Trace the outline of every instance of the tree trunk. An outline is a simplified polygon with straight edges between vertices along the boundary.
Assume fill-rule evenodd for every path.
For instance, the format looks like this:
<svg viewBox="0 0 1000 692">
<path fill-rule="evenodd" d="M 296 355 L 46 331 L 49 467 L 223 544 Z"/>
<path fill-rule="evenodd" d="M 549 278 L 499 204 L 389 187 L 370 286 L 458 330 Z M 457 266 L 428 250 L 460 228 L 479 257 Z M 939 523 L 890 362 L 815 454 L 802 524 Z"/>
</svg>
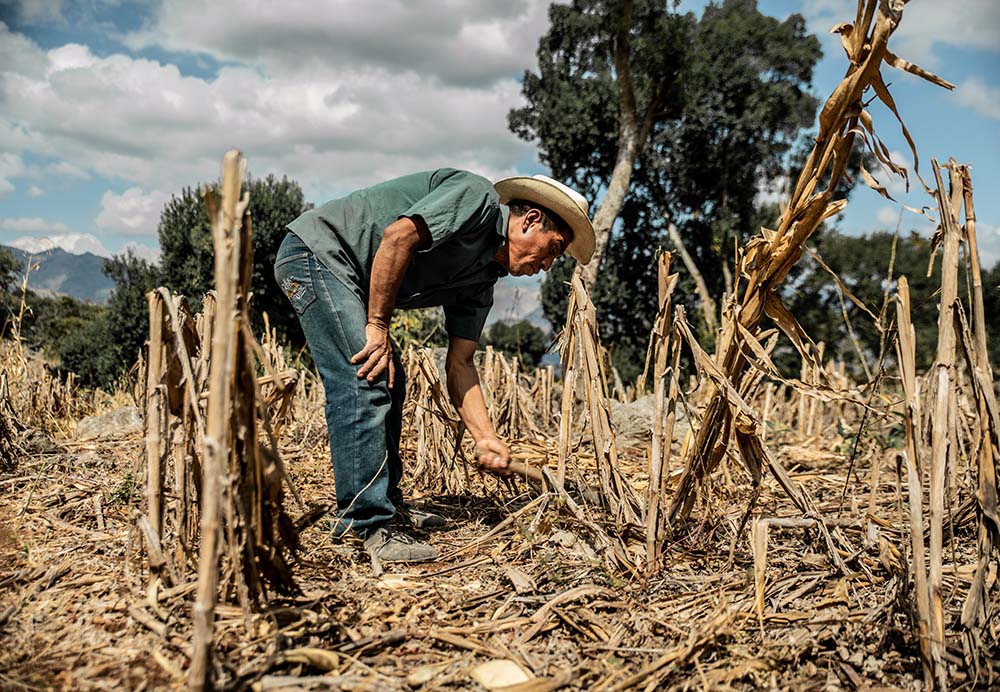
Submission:
<svg viewBox="0 0 1000 692">
<path fill-rule="evenodd" d="M 588 266 L 576 265 L 575 274 L 581 278 L 588 292 L 592 290 L 613 225 L 619 214 L 629 190 L 632 172 L 639 154 L 649 136 L 655 109 L 652 103 L 641 125 L 637 113 L 631 73 L 629 35 L 632 22 L 632 0 L 623 0 L 615 38 L 615 63 L 619 101 L 619 140 L 617 157 L 604 199 L 594 215 L 595 252 Z"/>
<path fill-rule="evenodd" d="M 718 328 L 718 322 L 716 314 L 717 308 L 704 279 L 686 248 L 680 235 L 675 225 L 668 222 L 668 236 L 677 249 L 685 266 L 693 278 L 700 301 L 700 305 L 706 328 L 714 337 Z"/>
</svg>

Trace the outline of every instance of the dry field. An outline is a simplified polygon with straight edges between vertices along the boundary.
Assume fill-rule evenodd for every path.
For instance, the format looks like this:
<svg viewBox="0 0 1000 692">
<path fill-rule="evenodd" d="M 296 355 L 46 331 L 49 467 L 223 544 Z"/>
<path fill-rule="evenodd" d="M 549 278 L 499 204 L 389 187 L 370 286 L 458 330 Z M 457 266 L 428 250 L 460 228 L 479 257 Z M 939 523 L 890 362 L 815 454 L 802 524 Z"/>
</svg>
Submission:
<svg viewBox="0 0 1000 692">
<path fill-rule="evenodd" d="M 839 405 L 799 407 L 796 395 L 775 388 L 771 410 L 785 412 L 768 420 L 768 444 L 793 481 L 815 500 L 820 523 L 802 518 L 777 484 L 765 476 L 749 522 L 745 516 L 754 493 L 748 472 L 728 461 L 704 488 L 689 520 L 673 529 L 657 563 L 627 571 L 601 549 L 610 537 L 638 553 L 644 549 L 642 533 L 623 533 L 599 506 L 588 505 L 583 493 L 545 493 L 522 479 L 511 487 L 462 468 L 413 474 L 408 488 L 413 499 L 449 517 L 452 526 L 427 536 L 442 554 L 436 563 L 376 571 L 358 544 L 331 542 L 322 520 L 303 532 L 293 571 L 301 594 L 275 598 L 248 619 L 234 603 L 216 607 L 218 683 L 262 689 L 480 689 L 477 667 L 496 660 L 532 675 L 521 689 L 921 689 L 921 671 L 905 476 L 900 467 L 900 417 L 869 421 L 857 445 L 837 431 L 859 429 L 858 410 Z M 16 468 L 2 476 L 0 603 L 0 685 L 5 689 L 164 689 L 181 686 L 190 660 L 194 583 L 150 587 L 134 525 L 141 503 L 142 432 L 108 433 L 92 441 L 74 439 L 71 419 L 59 426 L 31 427 Z M 948 644 L 945 653 L 955 688 L 972 688 L 957 620 L 976 565 L 976 516 L 968 491 L 973 472 L 963 465 L 953 474 L 943 579 Z M 305 397 L 282 436 L 281 452 L 300 494 L 309 507 L 333 501 L 322 410 Z M 553 416 L 549 427 L 516 435 L 515 457 L 529 464 L 557 467 L 558 427 Z M 646 445 L 621 448 L 618 462 L 640 491 L 648 466 Z M 417 402 L 413 402 L 405 447 L 409 468 L 420 468 Z M 590 445 L 584 441 L 575 452 L 583 478 L 599 486 Z M 128 401 L 121 397 L 85 407 L 88 414 Z M 681 471 L 676 464 L 667 475 L 672 490 Z M 520 424 L 543 419 L 531 408 Z M 422 463 L 439 452 L 430 441 Z M 524 379 L 522 406 L 532 405 Z M 510 364 L 494 358 L 495 372 Z M 767 546 L 755 552 L 753 537 Z M 763 586 L 763 610 L 755 600 Z"/>
<path fill-rule="evenodd" d="M 866 104 L 875 97 L 899 117 L 879 70 L 886 64 L 945 87 L 952 86 L 889 52 L 886 43 L 902 18 L 903 1 L 860 1 L 854 23 L 837 26 L 849 60 L 845 78 L 823 107 L 817 140 L 775 229 L 762 229 L 739 254 L 737 295 L 723 310 L 714 354 L 705 353 L 672 295 L 678 280 L 667 252 L 658 259 L 660 304 L 641 381 L 626 387 L 609 367 L 587 290 L 575 277 L 560 346 L 565 375 L 520 371 L 518 365 L 487 349 L 480 369 L 492 419 L 513 448 L 518 473 L 506 480 L 484 476 L 470 467 L 460 424 L 446 400 L 432 353 L 411 347 L 405 351 L 409 390 L 403 442 L 410 498 L 449 517 L 450 527 L 426 537 L 442 554 L 436 563 L 393 569 L 371 562 L 356 543 L 330 541 L 323 512 L 334 502 L 320 387 L 267 332 L 259 342 L 248 326 L 253 227 L 239 189 L 247 164 L 237 152 L 226 154 L 221 194 L 209 198 L 216 254 L 215 287 L 199 316 L 163 289 L 150 293 L 150 335 L 146 355 L 110 396 L 52 378 L 14 342 L 4 346 L 0 384 L 0 685 L 4 689 L 508 690 L 963 690 L 1000 688 L 999 508 L 1000 416 L 987 347 L 969 168 L 931 163 L 942 272 L 937 358 L 927 373 L 916 373 L 907 281 L 887 269 L 886 296 L 878 315 L 864 307 L 886 337 L 867 381 L 855 383 L 812 342 L 781 302 L 779 287 L 821 223 L 844 208 L 834 194 L 854 145 L 863 144 L 885 169 L 906 176 L 877 136 Z M 770 360 L 781 332 L 803 359 L 800 378 L 784 378 Z M 640 439 L 622 436 L 621 410 L 637 408 L 636 394 L 651 393 Z M 107 412 L 122 416 L 101 432 L 86 417 Z M 961 293 L 957 274 L 963 261 L 971 281 Z M 889 195 L 868 171 L 861 171 L 868 186 Z M 127 404 L 135 405 L 134 425 L 124 424 Z"/>
</svg>

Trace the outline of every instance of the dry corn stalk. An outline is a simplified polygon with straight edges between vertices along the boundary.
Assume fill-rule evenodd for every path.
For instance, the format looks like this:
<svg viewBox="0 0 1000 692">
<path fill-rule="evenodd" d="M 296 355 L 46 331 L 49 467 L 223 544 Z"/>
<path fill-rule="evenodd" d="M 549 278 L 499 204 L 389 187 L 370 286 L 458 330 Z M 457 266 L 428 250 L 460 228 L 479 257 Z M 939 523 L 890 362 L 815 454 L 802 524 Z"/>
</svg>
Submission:
<svg viewBox="0 0 1000 692">
<path fill-rule="evenodd" d="M 0 377 L 0 472 L 6 472 L 13 471 L 16 467 L 18 458 L 21 453 L 17 440 L 17 435 L 21 427 L 18 422 L 17 417 L 11 405 L 8 381 L 6 372 L 1 372 Z"/>
<path fill-rule="evenodd" d="M 939 650 L 931 648 L 930 634 L 932 629 L 924 540 L 922 467 L 919 446 L 920 442 L 919 427 L 920 416 L 919 409 L 920 400 L 916 390 L 915 359 L 915 332 L 911 321 L 909 288 L 906 277 L 900 277 L 896 301 L 898 331 L 897 354 L 904 397 L 904 421 L 906 436 L 906 448 L 903 454 L 907 475 L 910 515 L 910 534 L 913 557 L 914 588 L 918 617 L 918 635 L 923 667 L 925 686 L 929 687 L 934 678 L 935 668 L 941 665 Z"/>
<path fill-rule="evenodd" d="M 949 207 L 941 210 L 943 228 L 946 214 L 951 218 L 948 224 L 954 231 L 959 230 L 961 204 L 965 205 L 965 224 L 963 237 L 967 244 L 972 286 L 973 335 L 970 334 L 960 302 L 956 300 L 952 303 L 953 330 L 960 345 L 970 376 L 979 425 L 972 446 L 976 463 L 977 544 L 978 554 L 975 573 L 963 607 L 960 620 L 963 630 L 963 643 L 966 663 L 977 679 L 993 684 L 997 683 L 996 673 L 988 662 L 990 647 L 983 640 L 988 636 L 987 623 L 996 616 L 997 599 L 990 599 L 988 581 L 991 560 L 1000 565 L 1000 511 L 997 504 L 1000 491 L 1000 411 L 993 388 L 994 376 L 988 355 L 981 272 L 976 234 L 972 184 L 968 166 L 960 165 L 952 158 L 949 163 L 952 194 Z M 942 322 L 947 321 L 949 315 L 941 314 Z"/>
<path fill-rule="evenodd" d="M 622 527 L 626 524 L 642 525 L 642 506 L 631 485 L 619 469 L 617 444 L 611 424 L 608 387 L 604 367 L 604 352 L 599 340 L 596 313 L 582 280 L 574 275 L 571 284 L 571 294 L 566 322 L 571 330 L 565 339 L 561 354 L 565 372 L 579 372 L 589 419 L 603 497 L 615 522 Z M 562 411 L 563 416 L 560 422 L 560 450 L 558 483 L 563 484 L 572 420 L 573 382 L 568 374 L 564 382 Z"/>
<path fill-rule="evenodd" d="M 824 219 L 839 213 L 847 202 L 834 199 L 834 192 L 844 172 L 856 135 L 860 136 L 883 165 L 904 176 L 906 171 L 891 161 L 875 134 L 871 119 L 861 97 L 869 87 L 898 118 L 895 104 L 879 74 L 883 61 L 951 89 L 950 84 L 897 57 L 887 50 L 887 42 L 901 20 L 904 0 L 859 0 L 854 24 L 839 24 L 834 30 L 839 33 L 850 63 L 846 76 L 824 105 L 819 117 L 819 132 L 813 149 L 797 181 L 776 231 L 762 229 L 762 235 L 749 243 L 744 250 L 740 268 L 747 281 L 735 319 L 720 337 L 715 357 L 727 381 L 739 391 L 749 361 L 744 353 L 744 333 L 757 334 L 763 314 L 771 315 L 794 342 L 805 360 L 815 360 L 815 354 L 794 318 L 781 303 L 775 291 L 801 255 L 804 244 Z M 715 469 L 725 454 L 734 411 L 723 388 L 713 382 L 708 391 L 709 403 L 695 441 L 685 459 L 685 468 L 669 511 L 669 519 L 674 523 L 689 516 L 700 479 Z M 867 171 L 863 171 L 866 183 L 888 195 Z M 903 125 L 904 136 L 910 135 Z"/>
<path fill-rule="evenodd" d="M 649 459 L 649 479 L 646 502 L 646 561 L 651 567 L 658 560 L 664 526 L 660 519 L 660 502 L 665 495 L 674 425 L 676 419 L 677 373 L 680 351 L 675 345 L 673 351 L 674 356 L 672 367 L 667 367 L 671 344 L 670 335 L 672 327 L 672 295 L 677 285 L 678 275 L 669 273 L 671 257 L 670 253 L 662 253 L 658 259 L 658 297 L 659 307 L 650 341 L 653 358 L 654 409 L 653 418 L 652 442 Z"/>
<path fill-rule="evenodd" d="M 936 196 L 940 219 L 940 231 L 943 235 L 942 280 L 940 299 L 937 352 L 933 368 L 933 392 L 932 445 L 930 463 L 929 517 L 929 557 L 928 586 L 930 601 L 930 643 L 936 681 L 941 690 L 947 689 L 947 670 L 943 663 L 945 640 L 942 596 L 943 532 L 947 468 L 955 466 L 958 457 L 956 449 L 957 441 L 955 400 L 957 392 L 957 382 L 955 374 L 957 338 L 951 314 L 953 304 L 958 300 L 958 275 L 960 231 L 956 217 L 962 203 L 961 179 L 957 170 L 951 169 L 951 196 L 946 193 L 937 161 L 933 161 L 933 169 L 937 185 Z"/>
<path fill-rule="evenodd" d="M 469 488 L 469 477 L 467 468 L 456 463 L 456 457 L 464 454 L 456 435 L 460 422 L 456 412 L 448 399 L 436 365 L 429 349 L 419 349 L 411 346 L 406 350 L 403 360 L 407 383 L 408 395 L 404 413 L 404 426 L 416 439 L 414 467 L 407 472 L 411 478 L 422 479 L 426 489 L 451 493 L 461 492 Z"/>
<path fill-rule="evenodd" d="M 224 600 L 237 599 L 246 618 L 274 592 L 291 594 L 296 588 L 287 559 L 296 542 L 295 529 L 283 506 L 283 479 L 294 489 L 277 452 L 276 432 L 270 425 L 269 407 L 286 411 L 297 379 L 295 371 L 277 370 L 278 361 L 259 346 L 250 331 L 248 299 L 252 272 L 252 226 L 246 210 L 248 198 L 239 194 L 247 162 L 235 150 L 226 154 L 220 201 L 210 191 L 205 195 L 213 222 L 216 292 L 205 297 L 203 315 L 192 317 L 183 298 L 173 297 L 163 288 L 148 293 L 150 324 L 149 354 L 146 365 L 146 471 L 145 514 L 139 518 L 149 564 L 151 600 L 155 602 L 157 590 L 164 585 L 176 590 L 191 587 L 197 561 L 197 596 L 193 611 L 192 660 L 187 683 L 193 690 L 211 686 L 214 609 L 221 590 Z M 265 375 L 257 379 L 258 367 L 263 367 Z"/>
</svg>

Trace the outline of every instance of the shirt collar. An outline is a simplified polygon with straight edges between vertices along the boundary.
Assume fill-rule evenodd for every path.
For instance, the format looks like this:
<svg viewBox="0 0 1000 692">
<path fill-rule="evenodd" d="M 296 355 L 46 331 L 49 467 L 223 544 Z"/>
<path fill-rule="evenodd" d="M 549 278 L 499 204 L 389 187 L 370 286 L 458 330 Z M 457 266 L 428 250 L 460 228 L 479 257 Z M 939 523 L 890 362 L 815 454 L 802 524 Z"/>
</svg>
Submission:
<svg viewBox="0 0 1000 692">
<path fill-rule="evenodd" d="M 497 228 L 497 232 L 506 243 L 510 212 L 510 208 L 505 204 L 500 204 L 500 215 L 499 224 Z"/>
</svg>

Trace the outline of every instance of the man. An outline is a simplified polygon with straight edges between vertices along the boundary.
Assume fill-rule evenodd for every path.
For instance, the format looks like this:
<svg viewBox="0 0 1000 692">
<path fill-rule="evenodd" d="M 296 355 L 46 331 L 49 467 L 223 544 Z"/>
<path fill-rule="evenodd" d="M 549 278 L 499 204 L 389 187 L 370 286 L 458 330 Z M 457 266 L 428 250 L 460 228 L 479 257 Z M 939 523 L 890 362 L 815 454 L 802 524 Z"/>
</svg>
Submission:
<svg viewBox="0 0 1000 692">
<path fill-rule="evenodd" d="M 359 191 L 307 212 L 291 222 L 275 262 L 275 277 L 295 309 L 326 391 L 326 413 L 338 509 L 334 525 L 335 538 L 355 530 L 373 556 L 385 562 L 435 560 L 437 550 L 402 531 L 392 520 L 404 502 L 399 487 L 402 471 L 399 447 L 405 385 L 401 363 L 389 340 L 392 310 L 443 306 L 449 342 L 445 371 L 449 396 L 475 442 L 475 461 L 487 470 L 502 472 L 511 458 L 507 445 L 497 437 L 488 415 L 473 357 L 492 302 L 494 284 L 501 275 L 532 275 L 548 268 L 564 251 L 585 264 L 594 252 L 594 234 L 584 197 L 546 176 L 508 178 L 495 184 L 464 170 L 440 169 L 405 176 Z"/>
</svg>

